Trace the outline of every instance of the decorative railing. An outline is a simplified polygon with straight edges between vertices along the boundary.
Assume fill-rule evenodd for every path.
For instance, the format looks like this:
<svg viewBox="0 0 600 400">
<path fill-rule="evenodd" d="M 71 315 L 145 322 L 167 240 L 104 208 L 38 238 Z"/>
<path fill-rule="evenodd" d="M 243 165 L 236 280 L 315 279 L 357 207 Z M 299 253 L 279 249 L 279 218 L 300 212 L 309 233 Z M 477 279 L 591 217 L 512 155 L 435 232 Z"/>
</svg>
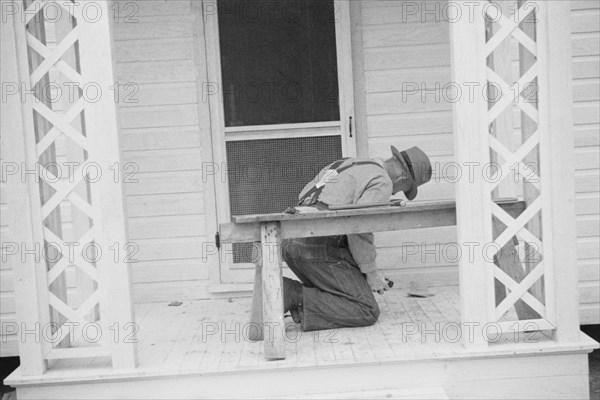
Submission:
<svg viewBox="0 0 600 400">
<path fill-rule="evenodd" d="M 115 368 L 133 368 L 136 362 L 136 328 L 133 312 L 129 271 L 124 249 L 127 245 L 122 185 L 120 180 L 116 109 L 112 88 L 114 84 L 108 7 L 106 2 L 40 1 L 12 2 L 4 14 L 12 19 L 22 101 L 23 131 L 14 133 L 22 136 L 23 166 L 35 174 L 20 184 L 27 185 L 28 201 L 22 201 L 16 208 L 31 216 L 33 228 L 22 245 L 39 250 L 41 256 L 31 260 L 25 258 L 14 273 L 23 280 L 35 283 L 31 293 L 16 292 L 18 318 L 23 329 L 39 329 L 40 335 L 25 338 L 20 344 L 22 372 L 31 375 L 43 373 L 49 364 L 62 359 L 108 357 Z"/>
<path fill-rule="evenodd" d="M 557 337 L 576 337 L 577 318 L 576 293 L 576 266 L 574 224 L 573 200 L 572 167 L 568 162 L 572 157 L 570 76 L 568 32 L 568 5 L 542 1 L 512 1 L 455 2 L 453 7 L 463 11 L 462 16 L 450 16 L 454 84 L 475 89 L 474 96 L 464 96 L 455 103 L 455 150 L 458 163 L 472 169 L 472 180 L 465 179 L 457 183 L 458 238 L 460 243 L 466 244 L 464 254 L 471 254 L 460 261 L 462 318 L 464 323 L 473 324 L 475 335 L 467 345 L 484 345 L 506 334 L 516 336 L 523 331 L 548 331 Z M 497 203 L 498 199 L 508 197 L 523 198 L 525 209 L 516 217 L 509 215 Z"/>
</svg>

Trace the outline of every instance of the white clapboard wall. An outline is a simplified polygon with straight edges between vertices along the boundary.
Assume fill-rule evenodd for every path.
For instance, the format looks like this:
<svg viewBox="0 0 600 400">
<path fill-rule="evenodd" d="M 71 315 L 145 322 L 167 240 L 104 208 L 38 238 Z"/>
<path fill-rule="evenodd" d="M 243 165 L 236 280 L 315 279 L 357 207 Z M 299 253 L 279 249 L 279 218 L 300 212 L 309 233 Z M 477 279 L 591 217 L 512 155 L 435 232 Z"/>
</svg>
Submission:
<svg viewBox="0 0 600 400">
<path fill-rule="evenodd" d="M 0 323 L 2 326 L 0 341 L 0 356 L 13 356 L 18 354 L 17 344 L 15 335 L 5 335 L 6 332 L 12 331 L 12 329 L 7 329 L 7 326 L 16 323 L 13 285 L 12 266 L 9 257 L 4 255 L 4 251 L 0 250 L 1 259 L 0 262 Z M 7 221 L 6 215 L 10 210 L 7 201 L 7 196 L 8 184 L 4 182 L 0 182 L 0 213 L 3 215 L 0 219 L 0 240 L 4 249 L 4 244 L 11 241 L 10 236 L 10 228 Z M 6 132 L 2 132 L 0 136 L 0 162 L 3 162 L 2 154 L 4 153 L 5 145 Z"/>
<path fill-rule="evenodd" d="M 18 354 L 16 335 L 5 334 L 13 330 L 7 326 L 16 324 L 12 267 L 13 262 L 5 250 L 6 243 L 11 242 L 11 228 L 8 224 L 8 215 L 10 208 L 7 200 L 8 196 L 9 184 L 14 184 L 15 180 L 9 180 L 2 177 L 0 181 L 0 297 L 0 357 L 14 356 Z M 18 76 L 18 72 L 14 45 L 2 43 L 2 56 L 1 61 L 2 79 L 7 82 L 16 81 Z M 0 163 L 5 162 L 10 151 L 7 147 L 10 128 L 7 122 L 9 118 L 2 118 L 0 122 Z M 6 112 L 19 112 L 18 103 L 3 101 L 0 106 L 2 115 Z M 7 33 L 9 24 L 2 24 L 2 40 L 14 40 L 14 36 Z M 4 164 L 1 168 L 4 172 L 6 168 Z"/>
<path fill-rule="evenodd" d="M 200 84 L 198 64 L 205 61 L 197 56 L 204 53 L 200 46 L 196 31 L 198 24 L 190 1 L 138 1 L 134 9 L 128 1 L 116 1 L 112 8 L 120 12 L 114 24 L 114 55 L 116 63 L 116 78 L 121 86 L 118 106 L 123 165 L 128 214 L 129 239 L 139 250 L 130 258 L 140 261 L 132 263 L 135 302 L 165 301 L 207 297 L 208 267 L 201 262 L 202 243 L 206 238 L 202 176 L 202 146 L 210 146 L 210 132 L 205 129 L 207 121 L 199 121 L 199 108 L 208 105 L 199 101 L 197 90 Z"/>
<path fill-rule="evenodd" d="M 451 80 L 449 37 L 449 26 L 446 22 L 433 18 L 428 22 L 421 22 L 420 13 L 413 15 L 408 13 L 401 2 L 370 1 L 360 3 L 359 11 L 360 35 L 353 45 L 360 56 L 355 62 L 355 68 L 363 64 L 363 74 L 358 71 L 358 79 L 357 92 L 364 86 L 365 104 L 357 113 L 366 113 L 366 122 L 362 127 L 368 131 L 368 148 L 370 157 L 390 158 L 390 144 L 402 150 L 417 145 L 430 156 L 434 170 L 432 181 L 420 188 L 417 200 L 453 199 L 454 188 L 451 182 L 442 175 L 449 171 L 446 166 L 453 157 L 452 106 L 435 87 L 438 82 L 441 88 Z M 429 285 L 457 284 L 457 259 L 456 246 L 448 244 L 456 241 L 456 230 L 453 226 L 440 228 L 376 234 L 378 264 L 387 274 L 395 277 L 398 285 L 405 286 L 413 279 Z"/>
<path fill-rule="evenodd" d="M 580 312 L 582 324 L 600 324 L 600 229 L 599 225 L 600 191 L 600 50 L 600 2 L 584 0 L 583 1 L 572 1 L 572 29 L 574 90 L 575 156 L 576 202 L 578 240 Z"/>
</svg>

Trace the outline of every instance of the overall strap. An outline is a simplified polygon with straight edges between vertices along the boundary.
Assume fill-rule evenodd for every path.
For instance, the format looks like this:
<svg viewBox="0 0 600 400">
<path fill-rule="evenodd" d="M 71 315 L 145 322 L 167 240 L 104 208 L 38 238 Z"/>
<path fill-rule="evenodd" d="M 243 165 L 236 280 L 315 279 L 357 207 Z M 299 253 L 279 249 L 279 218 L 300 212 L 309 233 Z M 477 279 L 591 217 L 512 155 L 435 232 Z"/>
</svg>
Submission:
<svg viewBox="0 0 600 400">
<path fill-rule="evenodd" d="M 311 188 L 302 196 L 298 203 L 300 205 L 308 198 L 314 194 L 315 194 L 315 199 L 318 199 L 318 197 L 324 188 L 325 184 L 342 172 L 350 168 L 355 166 L 372 164 L 381 167 L 379 163 L 370 160 L 360 161 L 353 162 L 348 165 L 341 167 L 341 165 L 348 159 L 346 157 L 331 164 L 329 168 L 321 179 Z"/>
</svg>

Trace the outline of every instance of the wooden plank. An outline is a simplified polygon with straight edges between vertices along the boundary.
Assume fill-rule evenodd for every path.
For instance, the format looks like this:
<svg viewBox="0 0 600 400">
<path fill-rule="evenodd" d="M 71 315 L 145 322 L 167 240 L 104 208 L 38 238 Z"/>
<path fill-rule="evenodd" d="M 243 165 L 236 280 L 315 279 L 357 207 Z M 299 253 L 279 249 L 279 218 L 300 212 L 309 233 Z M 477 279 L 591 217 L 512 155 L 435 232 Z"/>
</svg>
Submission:
<svg viewBox="0 0 600 400">
<path fill-rule="evenodd" d="M 430 92 L 399 92 L 371 93 L 367 94 L 367 113 L 370 117 L 371 115 L 409 113 L 448 111 L 452 109 L 452 104 L 449 100 L 451 97 L 446 96 L 441 88 Z"/>
<path fill-rule="evenodd" d="M 195 259 L 200 263 L 203 256 L 203 251 L 207 252 L 207 248 L 203 249 L 203 245 L 208 243 L 207 236 L 197 236 L 195 237 L 175 237 L 147 239 L 139 239 L 131 242 L 123 252 L 127 259 L 132 263 L 144 261 L 176 260 L 185 259 Z M 210 241 L 215 241 L 211 237 Z"/>
<path fill-rule="evenodd" d="M 374 93 L 404 91 L 420 90 L 424 88 L 428 90 L 434 89 L 438 83 L 442 88 L 451 82 L 451 71 L 449 66 L 439 66 L 435 67 L 430 67 L 403 69 L 375 70 L 366 72 L 366 89 L 367 93 Z"/>
<path fill-rule="evenodd" d="M 132 277 L 134 284 L 149 283 L 172 282 L 184 281 L 203 280 L 208 279 L 208 272 L 201 260 L 193 259 L 178 259 L 154 261 L 142 261 L 131 264 L 132 270 Z"/>
<path fill-rule="evenodd" d="M 201 193 L 203 191 L 202 176 L 198 171 L 176 171 L 147 173 L 141 172 L 135 172 L 135 169 L 128 169 L 127 176 L 123 176 L 127 196 L 136 195 L 173 194 Z"/>
<path fill-rule="evenodd" d="M 262 260 L 258 260 L 255 266 L 255 271 L 252 296 L 252 302 L 250 318 L 249 332 L 248 336 L 251 341 L 260 341 L 264 339 L 263 298 Z"/>
<path fill-rule="evenodd" d="M 189 0 L 149 1 L 112 0 L 109 5 L 109 9 L 114 18 L 121 23 L 135 23 L 136 19 L 142 17 L 156 16 L 189 15 L 191 11 L 191 5 Z"/>
<path fill-rule="evenodd" d="M 48 309 L 47 294 L 46 266 L 43 260 L 37 260 L 33 257 L 20 258 L 11 261 L 13 268 L 17 323 L 30 329 L 39 325 L 46 326 L 50 322 Z M 37 163 L 35 132 L 31 97 L 27 97 L 24 103 L 16 96 L 8 96 L 7 101 L 2 107 L 3 116 L 0 127 L 6 145 L 11 151 L 5 154 L 4 162 L 11 163 L 33 165 Z M 8 215 L 13 242 L 27 244 L 33 249 L 34 243 L 43 243 L 43 237 L 39 187 L 34 179 L 28 179 L 26 183 L 14 182 L 14 177 L 5 201 L 11 205 L 11 211 Z M 30 82 L 27 40 L 25 26 L 16 12 L 13 18 L 9 18 L 1 24 L 3 43 L 2 71 L 4 79 L 11 82 Z M 45 373 L 47 364 L 44 358 L 46 351 L 47 343 L 34 337 L 27 337 L 19 342 L 20 368 L 23 375 L 41 375 Z"/>
<path fill-rule="evenodd" d="M 432 203 L 414 204 L 404 207 L 387 207 L 356 210 L 330 211 L 322 211 L 308 214 L 286 214 L 282 213 L 272 214 L 253 215 L 234 217 L 235 223 L 220 225 L 220 237 L 223 242 L 232 242 L 257 241 L 261 238 L 257 235 L 259 222 L 272 221 L 281 221 L 281 238 L 309 237 L 370 232 L 376 232 L 456 225 L 456 218 L 454 202 L 444 202 L 442 203 Z M 522 206 L 520 202 L 515 202 L 502 205 L 512 215 L 518 215 Z"/>
<path fill-rule="evenodd" d="M 449 39 L 448 30 L 449 28 L 447 23 L 441 23 L 434 21 L 429 21 L 425 23 L 411 24 L 405 24 L 401 23 L 390 25 L 377 25 L 365 27 L 363 36 L 364 48 L 396 47 L 405 46 L 419 46 L 437 44 L 449 44 Z"/>
<path fill-rule="evenodd" d="M 576 199 L 575 203 L 576 209 L 576 213 L 578 216 L 585 215 L 596 214 L 600 213 L 600 193 L 595 193 L 576 193 Z"/>
<path fill-rule="evenodd" d="M 126 129 L 121 130 L 122 147 L 123 151 L 136 150 L 149 150 L 160 149 L 183 148 L 201 148 L 201 135 L 197 126 L 186 126 L 174 128 L 158 128 Z"/>
<path fill-rule="evenodd" d="M 366 113 L 366 89 L 364 59 L 363 37 L 362 14 L 363 2 L 350 2 L 350 6 L 352 54 L 352 59 L 354 86 L 354 107 L 357 155 L 359 157 L 369 157 L 368 139 L 369 135 Z"/>
<path fill-rule="evenodd" d="M 279 232 L 279 224 L 276 222 L 264 222 L 261 229 L 262 265 L 263 313 L 264 327 L 264 348 L 265 358 L 275 360 L 285 358 L 285 343 L 283 333 L 284 328 L 283 313 L 283 297 L 281 267 L 282 262 L 281 247 L 281 236 Z"/>
<path fill-rule="evenodd" d="M 387 137 L 402 137 L 405 135 L 412 135 L 448 133 L 452 135 L 452 112 L 448 111 L 438 111 L 418 114 L 404 114 L 384 115 L 370 116 L 368 122 L 369 130 L 369 134 L 374 137 L 386 136 Z M 397 128 L 402 125 L 402 129 Z"/>
<path fill-rule="evenodd" d="M 129 168 L 124 167 L 126 173 L 135 171 L 135 174 L 140 173 L 164 172 L 179 171 L 199 171 L 202 169 L 201 150 L 197 148 L 192 148 L 188 149 L 170 149 L 166 150 L 160 149 L 124 152 L 123 156 L 124 162 L 134 163 L 135 169 L 131 167 Z"/>
<path fill-rule="evenodd" d="M 120 108 L 119 111 L 119 119 L 120 125 L 124 128 L 163 128 L 167 127 L 188 126 L 196 125 L 198 121 L 197 105 L 187 104 L 185 105 L 174 105 Z"/>
<path fill-rule="evenodd" d="M 447 12 L 441 12 L 447 5 L 446 0 L 431 0 L 426 3 L 407 3 L 388 1 L 371 1 L 365 2 L 363 21 L 364 25 L 381 25 L 386 24 L 397 25 L 401 24 L 416 25 L 426 22 L 436 22 L 446 26 L 449 30 L 447 23 Z M 429 12 L 424 12 L 425 6 Z"/>
<path fill-rule="evenodd" d="M 260 214 L 255 214 L 239 216 L 233 216 L 232 221 L 237 224 L 271 221 L 304 220 L 305 219 L 319 219 L 362 216 L 384 215 L 407 214 L 415 212 L 452 209 L 455 208 L 455 203 L 450 200 L 445 202 L 421 202 L 409 203 L 404 207 L 379 207 L 375 208 L 334 211 L 325 210 L 308 213 L 300 213 L 294 214 L 282 213 Z"/>
<path fill-rule="evenodd" d="M 575 252 L 576 234 L 574 201 L 575 189 L 572 168 L 558 168 L 564 165 L 573 165 L 573 137 L 572 132 L 573 122 L 572 103 L 571 41 L 570 39 L 571 27 L 569 19 L 564 17 L 570 13 L 570 3 L 556 2 L 547 2 L 541 8 L 542 12 L 539 19 L 539 61 L 546 70 L 544 75 L 540 79 L 540 85 L 546 85 L 545 98 L 540 100 L 541 132 L 547 131 L 547 136 L 542 139 L 542 151 L 546 151 L 547 162 L 541 165 L 542 170 L 546 171 L 545 178 L 550 181 L 550 189 L 543 196 L 551 196 L 551 204 L 561 204 L 561 208 L 553 207 L 544 209 L 544 214 L 551 222 L 551 228 L 544 220 L 544 243 L 551 246 L 552 275 L 548 281 L 548 272 L 545 273 L 547 285 L 553 285 L 548 288 L 546 308 L 551 307 L 548 313 L 552 316 L 552 310 L 556 312 L 556 320 L 548 319 L 556 325 L 554 336 L 557 341 L 570 341 L 579 339 L 579 320 L 577 296 L 577 256 Z M 543 256 L 547 262 L 547 250 Z"/>
<path fill-rule="evenodd" d="M 591 33 L 589 34 L 581 34 L 573 35 L 572 46 L 573 44 L 572 52 L 573 56 L 578 57 L 582 56 L 597 55 L 600 53 L 599 49 L 600 47 L 600 33 Z"/>
<path fill-rule="evenodd" d="M 404 68 L 415 68 L 441 66 L 450 66 L 450 56 L 447 44 L 437 44 L 433 45 L 411 47 L 377 48 L 365 49 L 365 71 Z"/>
<path fill-rule="evenodd" d="M 185 215 L 181 216 L 166 216 L 152 217 L 128 218 L 128 225 L 130 232 L 129 238 L 132 240 L 145 239 L 175 237 L 185 237 L 204 236 L 204 215 Z"/>
<path fill-rule="evenodd" d="M 117 64 L 116 69 L 116 76 L 120 83 L 132 82 L 136 84 L 153 83 L 195 82 L 196 78 L 193 60 L 165 60 L 163 61 L 152 61 L 121 63 Z"/>
<path fill-rule="evenodd" d="M 573 58 L 572 68 L 573 72 L 573 76 L 576 81 L 575 82 L 586 79 L 595 81 L 598 77 L 598 72 L 597 72 L 600 68 L 600 59 L 596 56 L 584 56 L 582 57 Z"/>
<path fill-rule="evenodd" d="M 195 104 L 198 102 L 197 98 L 196 87 L 188 82 L 163 82 L 159 83 L 145 83 L 139 84 L 130 82 L 128 87 L 126 83 L 120 84 L 118 92 L 115 96 L 118 96 L 120 107 L 132 107 L 147 106 L 170 105 Z"/>
<path fill-rule="evenodd" d="M 193 59 L 193 53 L 194 42 L 192 37 L 184 37 L 186 38 L 144 39 L 120 40 L 116 39 L 114 45 L 115 59 L 118 63 L 133 62 L 187 60 Z"/>
<path fill-rule="evenodd" d="M 122 328 L 135 320 L 132 295 L 131 271 L 126 261 L 122 259 L 115 261 L 105 256 L 96 263 L 101 277 L 98 283 L 101 291 L 100 310 L 104 329 L 116 322 Z M 86 78 L 97 83 L 100 87 L 109 88 L 114 84 L 112 53 L 111 46 L 113 36 L 111 30 L 107 2 L 96 4 L 107 17 L 93 23 L 83 23 L 80 27 L 79 47 L 81 68 Z M 92 202 L 96 211 L 94 218 L 95 240 L 105 251 L 116 243 L 120 246 L 127 244 L 126 217 L 123 184 L 121 180 L 101 179 L 92 186 Z M 99 164 L 104 171 L 108 171 L 113 164 L 120 161 L 120 152 L 116 106 L 112 98 L 104 96 L 96 103 L 86 108 L 86 134 L 90 143 L 89 153 L 90 159 Z M 111 348 L 113 369 L 135 368 L 137 361 L 136 343 L 127 343 L 121 340 L 110 343 L 106 338 L 103 344 Z"/>
<path fill-rule="evenodd" d="M 401 143 L 403 148 L 409 148 L 413 146 L 419 146 L 431 159 L 434 169 L 436 173 L 442 170 L 443 166 L 435 162 L 438 159 L 443 158 L 451 160 L 454 153 L 452 135 L 448 133 L 439 133 L 441 134 L 409 135 L 402 136 L 398 142 Z M 374 137 L 369 140 L 372 151 L 372 154 L 376 154 L 380 156 L 389 157 L 390 141 L 395 139 L 388 137 Z M 440 182 L 434 180 L 427 185 L 422 188 L 429 186 Z M 456 167 L 452 170 L 458 170 Z M 458 164 L 454 163 L 455 166 Z M 463 170 L 462 172 L 467 172 Z"/>
<path fill-rule="evenodd" d="M 456 184 L 457 214 L 458 225 L 457 230 L 459 243 L 490 243 L 492 238 L 491 213 L 489 183 L 484 180 L 482 168 L 489 163 L 489 150 L 487 136 L 481 133 L 489 131 L 487 118 L 488 104 L 480 95 L 473 99 L 463 96 L 454 104 L 455 153 L 457 162 L 462 165 L 475 165 L 472 179 L 462 179 Z M 472 257 L 462 257 L 459 263 L 461 311 L 462 322 L 477 323 L 473 341 L 463 340 L 464 345 L 468 348 L 487 346 L 482 326 L 489 321 L 494 304 L 492 271 L 493 265 L 476 250 Z M 450 24 L 453 79 L 459 86 L 474 82 L 484 88 L 486 84 L 485 23 L 483 14 L 480 8 L 475 11 L 473 20 L 462 18 L 458 21 Z M 463 9 L 467 6 L 466 2 L 461 1 L 456 4 Z"/>
<path fill-rule="evenodd" d="M 189 15 L 167 16 L 156 16 L 135 18 L 137 21 L 133 23 L 123 22 L 114 24 L 114 33 L 116 39 L 123 40 L 154 39 L 173 38 L 183 38 L 192 36 L 192 25 L 194 21 L 194 16 L 190 14 Z M 169 7 L 165 3 L 164 7 Z"/>
<path fill-rule="evenodd" d="M 205 214 L 204 205 L 204 199 L 202 193 L 196 192 L 188 193 L 171 193 L 161 194 L 135 195 L 127 196 L 128 218 L 143 217 L 176 216 Z M 199 228 L 204 228 L 204 225 Z"/>
<path fill-rule="evenodd" d="M 357 147 L 356 134 L 354 134 L 356 124 L 351 119 L 355 117 L 356 111 L 354 107 L 354 96 L 353 53 L 353 45 L 351 42 L 351 29 L 350 0 L 334 0 L 333 4 L 336 16 L 335 33 L 336 56 L 338 81 L 339 101 L 339 116 L 341 123 L 341 127 L 340 131 L 342 144 L 342 152 L 345 156 L 354 157 L 357 155 Z"/>
<path fill-rule="evenodd" d="M 600 21 L 600 10 L 596 9 L 595 10 L 577 11 L 573 10 L 571 13 L 572 29 L 572 34 L 590 32 L 595 33 L 599 31 Z"/>
</svg>

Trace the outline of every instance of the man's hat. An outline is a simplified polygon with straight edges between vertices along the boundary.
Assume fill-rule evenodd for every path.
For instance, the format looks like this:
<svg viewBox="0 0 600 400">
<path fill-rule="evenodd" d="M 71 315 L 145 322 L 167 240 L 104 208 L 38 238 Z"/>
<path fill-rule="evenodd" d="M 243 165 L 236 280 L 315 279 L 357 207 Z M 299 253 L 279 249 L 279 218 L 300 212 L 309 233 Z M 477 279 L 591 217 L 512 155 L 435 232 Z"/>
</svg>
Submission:
<svg viewBox="0 0 600 400">
<path fill-rule="evenodd" d="M 417 195 L 417 187 L 431 180 L 432 168 L 429 158 L 421 149 L 416 146 L 404 151 L 398 151 L 398 149 L 392 145 L 391 150 L 393 155 L 403 166 L 409 172 L 412 179 L 412 186 L 409 190 L 404 192 L 408 200 L 413 200 Z"/>
</svg>

